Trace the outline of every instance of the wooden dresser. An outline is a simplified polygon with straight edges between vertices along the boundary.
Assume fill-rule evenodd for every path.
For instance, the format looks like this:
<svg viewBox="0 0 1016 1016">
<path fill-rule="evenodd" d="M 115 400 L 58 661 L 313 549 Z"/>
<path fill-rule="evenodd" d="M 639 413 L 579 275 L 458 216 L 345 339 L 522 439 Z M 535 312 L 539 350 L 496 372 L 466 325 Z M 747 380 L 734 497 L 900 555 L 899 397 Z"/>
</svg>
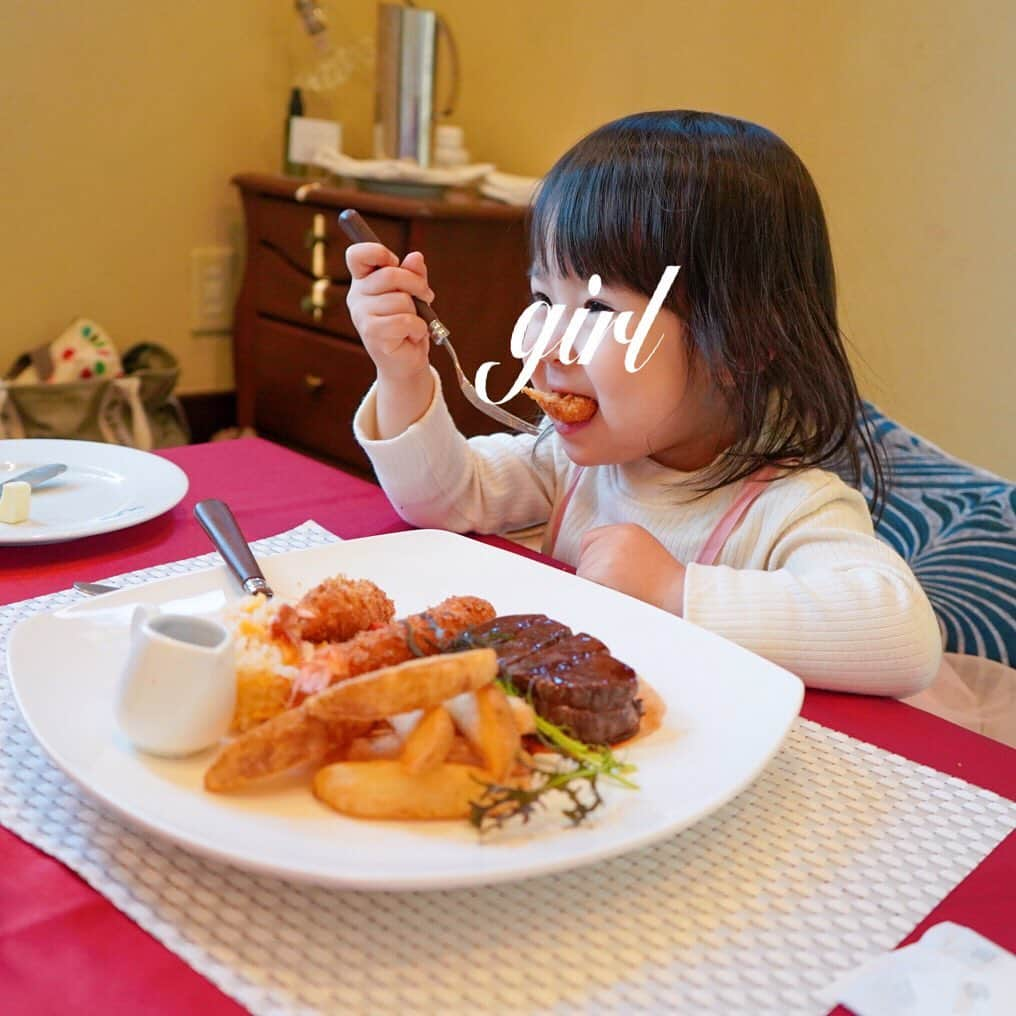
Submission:
<svg viewBox="0 0 1016 1016">
<path fill-rule="evenodd" d="M 367 476 L 370 464 L 352 436 L 353 413 L 375 377 L 373 364 L 358 338 L 345 303 L 350 283 L 344 255 L 348 242 L 337 222 L 339 210 L 355 207 L 383 242 L 401 258 L 412 249 L 424 252 L 437 313 L 448 327 L 466 374 L 472 379 L 480 363 L 495 359 L 503 364 L 491 376 L 490 391 L 496 398 L 508 390 L 518 373 L 518 364 L 509 354 L 512 325 L 529 301 L 524 210 L 458 193 L 441 200 L 413 200 L 268 175 L 242 174 L 232 180 L 242 194 L 247 238 L 246 266 L 235 314 L 234 347 L 238 424 Z M 432 347 L 431 360 L 440 372 L 449 406 L 461 430 L 468 435 L 497 431 L 500 426 L 468 404 L 461 395 L 445 351 Z M 522 395 L 506 407 L 533 420 L 535 407 Z"/>
</svg>

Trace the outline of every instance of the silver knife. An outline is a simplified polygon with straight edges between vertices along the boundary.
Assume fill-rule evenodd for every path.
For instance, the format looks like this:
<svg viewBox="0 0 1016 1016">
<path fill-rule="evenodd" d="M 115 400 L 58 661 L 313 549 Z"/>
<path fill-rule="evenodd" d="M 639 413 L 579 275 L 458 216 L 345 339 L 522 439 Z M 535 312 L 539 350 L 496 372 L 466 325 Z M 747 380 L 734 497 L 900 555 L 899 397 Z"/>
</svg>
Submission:
<svg viewBox="0 0 1016 1016">
<path fill-rule="evenodd" d="M 20 474 L 8 478 L 0 483 L 0 492 L 7 483 L 16 482 L 26 482 L 34 489 L 65 471 L 67 467 L 63 464 L 50 464 L 32 468 Z"/>
<path fill-rule="evenodd" d="M 88 595 L 96 596 L 105 594 L 111 592 L 119 591 L 119 587 L 108 584 L 85 582 L 74 582 L 73 587 L 77 590 Z"/>
</svg>

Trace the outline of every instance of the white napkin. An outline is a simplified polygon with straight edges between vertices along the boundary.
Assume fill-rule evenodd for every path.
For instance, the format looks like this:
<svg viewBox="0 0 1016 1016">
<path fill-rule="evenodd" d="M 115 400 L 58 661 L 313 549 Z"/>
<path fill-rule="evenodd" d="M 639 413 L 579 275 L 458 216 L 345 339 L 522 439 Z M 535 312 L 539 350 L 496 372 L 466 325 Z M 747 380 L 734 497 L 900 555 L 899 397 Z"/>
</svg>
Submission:
<svg viewBox="0 0 1016 1016">
<path fill-rule="evenodd" d="M 318 149 L 313 159 L 313 163 L 338 175 L 352 178 L 426 183 L 455 186 L 468 184 L 486 176 L 495 168 L 491 163 L 481 163 L 449 168 L 423 168 L 413 159 L 364 160 L 354 158 L 331 148 L 324 147 Z"/>
<path fill-rule="evenodd" d="M 965 1016 L 1008 1016 L 1016 1010 L 1016 957 L 971 929 L 949 922 L 942 922 L 930 928 L 918 942 L 876 957 L 837 980 L 821 995 L 830 1006 L 840 1002 L 859 1016 L 944 1016 L 961 1013 Z"/>
<path fill-rule="evenodd" d="M 526 177 L 493 171 L 486 175 L 481 184 L 480 191 L 483 195 L 509 204 L 527 206 L 531 203 L 540 182 L 539 178 Z"/>
</svg>

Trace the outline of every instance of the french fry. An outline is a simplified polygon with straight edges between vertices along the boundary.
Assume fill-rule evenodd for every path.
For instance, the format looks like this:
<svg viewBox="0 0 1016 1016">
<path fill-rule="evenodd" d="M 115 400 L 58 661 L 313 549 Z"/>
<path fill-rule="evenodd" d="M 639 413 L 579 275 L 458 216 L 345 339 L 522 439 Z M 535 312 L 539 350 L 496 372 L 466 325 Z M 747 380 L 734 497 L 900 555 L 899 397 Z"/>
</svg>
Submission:
<svg viewBox="0 0 1016 1016">
<path fill-rule="evenodd" d="M 414 775 L 408 774 L 401 761 L 378 760 L 366 762 L 339 762 L 324 767 L 315 774 L 313 789 L 316 796 L 331 807 L 344 814 L 367 819 L 456 819 L 468 817 L 471 802 L 480 798 L 483 792 L 481 784 L 491 782 L 490 774 L 476 767 L 443 763 L 432 769 Z"/>
<path fill-rule="evenodd" d="M 395 732 L 386 731 L 382 733 L 356 738 L 350 742 L 344 753 L 344 760 L 349 761 L 367 761 L 383 759 L 391 760 L 399 758 L 403 749 L 403 741 Z"/>
<path fill-rule="evenodd" d="M 479 751 L 465 737 L 456 736 L 453 740 L 444 762 L 483 768 L 483 760 Z"/>
<path fill-rule="evenodd" d="M 406 772 L 413 775 L 430 770 L 444 762 L 455 737 L 455 727 L 447 710 L 441 706 L 435 706 L 427 711 L 406 740 L 401 760 Z"/>
<path fill-rule="evenodd" d="M 365 730 L 365 724 L 356 722 L 328 723 L 311 715 L 305 708 L 301 707 L 284 712 L 252 729 L 225 746 L 212 763 L 204 778 L 205 788 L 212 792 L 226 792 L 238 789 L 250 782 L 285 771 L 299 765 L 320 762 L 329 754 Z"/>
<path fill-rule="evenodd" d="M 521 736 L 507 697 L 501 687 L 491 684 L 477 690 L 475 694 L 478 708 L 480 749 L 484 759 L 485 767 L 497 782 L 503 781 L 512 768 L 521 746 Z"/>
<path fill-rule="evenodd" d="M 467 692 L 445 701 L 443 705 L 450 715 L 456 728 L 475 749 L 479 751 L 480 742 L 478 708 L 474 692 Z"/>
<path fill-rule="evenodd" d="M 424 715 L 424 710 L 416 709 L 407 713 L 395 715 L 387 718 L 387 722 L 401 743 L 404 744 Z"/>
<path fill-rule="evenodd" d="M 481 740 L 478 707 L 475 694 L 471 692 L 462 694 L 444 703 L 444 707 L 450 714 L 457 729 L 475 749 L 479 752 Z M 535 733 L 536 728 L 534 711 L 529 703 L 517 696 L 508 696 L 507 700 L 520 735 Z"/>
<path fill-rule="evenodd" d="M 303 705 L 311 715 L 328 723 L 350 720 L 377 720 L 418 709 L 427 709 L 463 692 L 477 689 L 493 681 L 497 673 L 497 659 L 494 650 L 487 648 L 422 657 L 355 677 L 331 686 L 308 699 Z"/>
<path fill-rule="evenodd" d="M 532 734 L 536 732 L 535 713 L 531 705 L 522 698 L 515 696 L 508 696 L 508 703 L 510 707 L 517 727 L 521 735 Z"/>
</svg>

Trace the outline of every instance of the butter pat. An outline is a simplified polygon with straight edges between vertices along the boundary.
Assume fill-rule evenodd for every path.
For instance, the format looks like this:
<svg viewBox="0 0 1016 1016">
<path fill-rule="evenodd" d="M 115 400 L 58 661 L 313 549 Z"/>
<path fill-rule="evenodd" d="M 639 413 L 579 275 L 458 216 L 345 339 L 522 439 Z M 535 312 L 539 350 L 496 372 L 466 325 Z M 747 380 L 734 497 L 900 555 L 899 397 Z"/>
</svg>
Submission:
<svg viewBox="0 0 1016 1016">
<path fill-rule="evenodd" d="M 19 480 L 5 483 L 0 494 L 0 523 L 15 524 L 26 521 L 29 516 L 31 486 L 27 483 Z"/>
</svg>

